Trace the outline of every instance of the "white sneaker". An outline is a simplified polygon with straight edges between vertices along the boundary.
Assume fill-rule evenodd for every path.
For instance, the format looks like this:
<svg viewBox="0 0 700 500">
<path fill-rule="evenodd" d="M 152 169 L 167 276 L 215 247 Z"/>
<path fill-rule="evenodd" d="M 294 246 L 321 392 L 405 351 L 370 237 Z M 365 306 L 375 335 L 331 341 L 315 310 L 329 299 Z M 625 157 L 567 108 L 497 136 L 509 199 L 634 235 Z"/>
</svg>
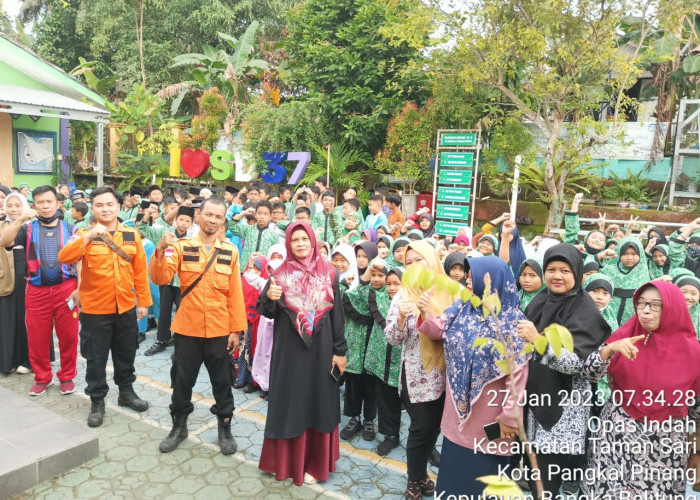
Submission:
<svg viewBox="0 0 700 500">
<path fill-rule="evenodd" d="M 304 477 L 304 483 L 307 484 L 312 485 L 310 484 L 315 484 L 318 480 L 309 474 L 305 472 Z"/>
<path fill-rule="evenodd" d="M 31 369 L 21 365 L 17 367 L 16 372 L 18 374 L 26 374 L 31 373 Z"/>
</svg>

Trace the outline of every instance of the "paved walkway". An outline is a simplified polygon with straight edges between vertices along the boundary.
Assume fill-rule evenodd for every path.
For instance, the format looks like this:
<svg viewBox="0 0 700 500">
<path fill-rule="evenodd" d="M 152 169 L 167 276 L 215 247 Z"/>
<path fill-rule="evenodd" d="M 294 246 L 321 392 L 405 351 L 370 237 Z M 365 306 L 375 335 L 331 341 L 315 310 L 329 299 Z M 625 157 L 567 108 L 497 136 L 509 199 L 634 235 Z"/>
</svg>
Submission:
<svg viewBox="0 0 700 500">
<path fill-rule="evenodd" d="M 236 407 L 232 432 L 238 444 L 238 452 L 230 457 L 219 454 L 217 439 L 217 420 L 208 410 L 214 402 L 206 370 L 201 370 L 193 398 L 195 410 L 188 420 L 189 438 L 172 454 L 160 454 L 157 446 L 170 430 L 171 422 L 168 407 L 170 400 L 169 376 L 171 348 L 152 357 L 143 356 L 143 352 L 154 339 L 151 333 L 136 357 L 137 381 L 134 386 L 138 395 L 151 403 L 151 408 L 142 414 L 117 406 L 117 390 L 109 376 L 110 392 L 106 399 L 106 414 L 103 426 L 96 429 L 100 437 L 100 457 L 74 470 L 43 483 L 16 498 L 45 500 L 102 498 L 117 499 L 204 499 L 208 500 L 238 498 L 281 499 L 308 499 L 325 498 L 374 500 L 401 499 L 405 486 L 405 444 L 409 417 L 403 412 L 401 433 L 402 445 L 383 458 L 373 452 L 383 437 L 379 434 L 374 442 L 366 442 L 359 435 L 349 443 L 341 440 L 341 457 L 337 464 L 337 470 L 327 482 L 295 487 L 290 479 L 278 483 L 273 477 L 258 470 L 257 465 L 261 451 L 267 404 L 257 393 L 250 395 L 234 389 Z M 59 393 L 56 380 L 46 394 L 31 400 L 85 427 L 90 403 L 84 392 L 84 360 L 79 359 L 76 393 L 65 397 Z M 12 375 L 0 379 L 0 386 L 27 396 L 33 381 L 32 375 Z M 341 427 L 347 423 L 348 418 L 343 417 Z"/>
</svg>

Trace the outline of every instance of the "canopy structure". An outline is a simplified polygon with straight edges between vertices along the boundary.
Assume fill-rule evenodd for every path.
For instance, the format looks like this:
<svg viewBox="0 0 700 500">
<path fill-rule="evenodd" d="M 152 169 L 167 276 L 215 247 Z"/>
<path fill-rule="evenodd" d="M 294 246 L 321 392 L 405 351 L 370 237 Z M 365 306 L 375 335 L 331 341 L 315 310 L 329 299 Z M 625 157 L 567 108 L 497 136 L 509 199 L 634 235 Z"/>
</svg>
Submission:
<svg viewBox="0 0 700 500">
<path fill-rule="evenodd" d="M 109 122 L 110 113 L 104 109 L 82 102 L 52 91 L 42 90 L 4 83 L 0 83 L 0 112 L 63 119 L 86 121 L 105 124 Z"/>
<path fill-rule="evenodd" d="M 0 69 L 8 78 L 0 77 L 0 113 L 6 113 L 16 117 L 22 115 L 60 119 L 60 120 L 93 122 L 97 124 L 97 142 L 96 161 L 98 169 L 97 174 L 97 186 L 103 185 L 104 163 L 104 125 L 109 123 L 110 112 L 105 108 L 105 99 L 75 78 L 40 57 L 26 47 L 0 35 Z"/>
</svg>

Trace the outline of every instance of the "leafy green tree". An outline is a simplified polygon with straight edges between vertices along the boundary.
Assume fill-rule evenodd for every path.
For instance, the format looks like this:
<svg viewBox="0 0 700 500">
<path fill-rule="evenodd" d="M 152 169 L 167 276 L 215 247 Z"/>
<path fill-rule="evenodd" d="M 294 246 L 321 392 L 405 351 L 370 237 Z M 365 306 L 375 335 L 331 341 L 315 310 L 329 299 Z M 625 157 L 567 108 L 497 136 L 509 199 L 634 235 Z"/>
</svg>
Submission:
<svg viewBox="0 0 700 500">
<path fill-rule="evenodd" d="M 428 178 L 430 161 L 433 150 L 431 146 L 431 139 L 433 135 L 433 128 L 425 109 L 419 110 L 415 103 L 410 102 L 405 104 L 399 113 L 390 120 L 384 149 L 378 152 L 375 158 L 375 166 L 378 171 L 391 175 L 401 184 L 405 193 L 414 195 L 417 185 Z"/>
<path fill-rule="evenodd" d="M 382 33 L 382 28 L 393 22 L 395 16 L 417 9 L 421 0 L 386 1 L 382 0 L 308 0 L 291 9 L 289 17 L 289 37 L 285 44 L 290 58 L 290 81 L 303 98 L 317 102 L 324 115 L 334 142 L 341 138 L 351 147 L 374 153 L 382 145 L 388 120 L 407 100 L 422 102 L 426 96 L 426 79 L 422 67 L 415 63 L 421 59 L 420 48 L 407 42 L 393 41 Z M 427 41 L 429 29 L 412 32 L 413 37 Z"/>
<path fill-rule="evenodd" d="M 480 168 L 482 172 L 482 177 L 488 179 L 488 186 L 491 191 L 500 196 L 506 195 L 510 191 L 513 180 L 512 172 L 515 166 L 515 158 L 520 155 L 522 164 L 532 166 L 539 182 L 535 189 L 543 189 L 546 194 L 543 171 L 539 166 L 534 165 L 535 157 L 534 141 L 529 131 L 524 125 L 518 114 L 513 113 L 491 127 L 488 145 L 482 152 Z M 530 187 L 526 183 L 524 187 Z"/>
<path fill-rule="evenodd" d="M 652 84 L 648 89 L 652 90 L 641 97 L 649 99 L 656 95 L 655 117 L 658 124 L 666 123 L 666 127 L 656 127 L 650 160 L 654 162 L 663 159 L 666 144 L 670 145 L 672 137 L 671 130 L 678 104 L 681 98 L 700 98 L 700 9 L 694 0 L 646 0 L 638 12 L 624 17 L 619 27 L 622 34 L 620 42 L 635 52 L 639 67 L 652 73 Z"/>
<path fill-rule="evenodd" d="M 189 67 L 172 67 L 173 55 L 191 52 L 206 43 L 218 49 L 227 48 L 226 43 L 217 37 L 217 32 L 243 33 L 254 18 L 264 20 L 258 33 L 260 42 L 274 42 L 282 39 L 286 13 L 293 0 L 170 0 L 159 10 L 144 9 L 142 46 L 144 67 L 149 90 L 156 92 L 170 84 L 189 79 Z M 131 89 L 134 82 L 143 83 L 133 5 L 140 0 L 38 0 L 42 5 L 33 16 L 37 42 L 33 48 L 67 72 L 79 65 L 79 57 L 96 62 L 96 76 L 101 79 L 113 72 L 122 78 L 117 88 Z M 140 23 L 140 7 L 137 12 Z"/>
<path fill-rule="evenodd" d="M 250 154 L 251 160 L 259 168 L 266 166 L 262 159 L 263 153 L 270 152 L 309 151 L 310 146 L 328 143 L 328 138 L 324 136 L 325 126 L 319 109 L 311 101 L 287 101 L 278 106 L 262 103 L 251 104 L 242 112 L 241 130 L 243 131 L 245 148 Z M 311 150 L 312 155 L 316 154 L 316 150 Z M 314 160 L 321 161 L 318 155 Z"/>
<path fill-rule="evenodd" d="M 615 1 L 583 0 L 573 3 L 562 0 L 542 3 L 538 0 L 479 0 L 476 12 L 468 18 L 458 15 L 452 25 L 457 39 L 454 63 L 469 89 L 479 85 L 489 85 L 497 90 L 527 119 L 533 122 L 547 142 L 544 158 L 544 178 L 547 196 L 551 200 L 547 228 L 560 225 L 565 205 L 564 194 L 568 174 L 582 164 L 581 158 L 597 144 L 607 141 L 614 129 L 602 127 L 592 121 L 591 114 L 599 108 L 599 102 L 609 100 L 617 103 L 619 108 L 628 105 L 623 91 L 634 83 L 639 73 L 632 57 L 620 50 L 617 29 L 626 6 Z M 569 133 L 564 135 L 564 122 L 570 122 Z"/>
</svg>

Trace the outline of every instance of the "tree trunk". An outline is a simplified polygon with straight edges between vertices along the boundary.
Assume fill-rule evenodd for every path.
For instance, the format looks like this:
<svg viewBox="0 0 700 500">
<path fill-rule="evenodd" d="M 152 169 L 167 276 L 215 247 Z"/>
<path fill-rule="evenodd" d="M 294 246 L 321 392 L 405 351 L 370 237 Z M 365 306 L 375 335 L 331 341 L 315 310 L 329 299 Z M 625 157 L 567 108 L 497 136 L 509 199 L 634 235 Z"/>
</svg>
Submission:
<svg viewBox="0 0 700 500">
<path fill-rule="evenodd" d="M 561 207 L 565 182 L 565 174 L 563 179 L 555 179 L 554 174 L 554 164 L 557 152 L 557 142 L 562 125 L 564 120 L 564 116 L 555 111 L 550 134 L 547 138 L 548 144 L 545 156 L 544 175 L 544 179 L 547 192 L 551 200 L 545 231 L 548 234 L 551 229 L 555 229 L 560 226 L 563 215 L 563 211 Z"/>
<path fill-rule="evenodd" d="M 561 225 L 563 219 L 565 208 L 565 202 L 562 195 L 550 203 L 548 216 L 544 230 L 544 235 L 550 235 L 550 230 L 554 229 L 558 229 Z M 553 232 L 551 236 L 556 236 Z"/>
</svg>

